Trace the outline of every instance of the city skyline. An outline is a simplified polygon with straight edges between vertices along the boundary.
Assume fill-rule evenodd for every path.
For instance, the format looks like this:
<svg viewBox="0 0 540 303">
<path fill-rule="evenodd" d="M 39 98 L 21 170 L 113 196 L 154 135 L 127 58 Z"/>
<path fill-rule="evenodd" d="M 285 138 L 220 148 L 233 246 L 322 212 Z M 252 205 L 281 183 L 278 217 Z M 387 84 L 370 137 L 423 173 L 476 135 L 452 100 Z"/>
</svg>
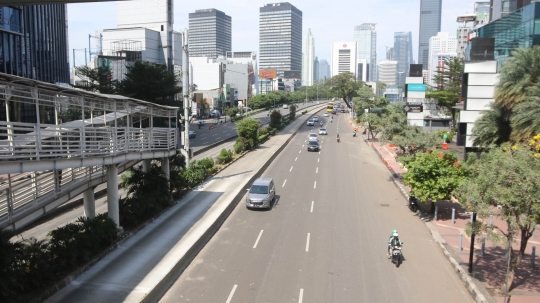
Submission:
<svg viewBox="0 0 540 303">
<path fill-rule="evenodd" d="M 377 61 L 385 59 L 385 46 L 392 46 L 394 42 L 394 32 L 403 31 L 411 31 L 413 38 L 413 51 L 415 62 L 417 58 L 419 15 L 419 0 L 402 1 L 389 6 L 381 1 L 364 8 L 356 2 L 340 0 L 333 3 L 322 3 L 317 6 L 312 6 L 308 0 L 289 2 L 303 12 L 303 20 L 302 37 L 305 37 L 308 27 L 317 35 L 317 49 L 315 54 L 320 60 L 324 59 L 330 62 L 332 42 L 339 41 L 350 41 L 352 37 L 351 30 L 357 25 L 366 22 L 377 23 Z M 232 25 L 232 51 L 254 50 L 258 52 L 259 38 L 258 30 L 259 22 L 259 6 L 273 2 L 267 1 L 256 1 L 256 2 L 224 0 L 219 2 L 210 1 L 199 3 L 186 2 L 181 5 L 174 5 L 174 31 L 182 31 L 188 27 L 188 15 L 196 10 L 211 7 L 222 11 L 231 17 L 234 21 Z M 71 57 L 75 48 L 77 59 L 77 65 L 84 64 L 83 48 L 88 48 L 88 34 L 94 34 L 96 30 L 100 30 L 116 27 L 116 2 L 68 4 L 69 46 L 69 53 Z M 473 13 L 475 1 L 463 0 L 443 2 L 442 25 L 441 31 L 454 32 L 459 25 L 456 21 L 456 16 L 468 13 Z M 343 10 L 336 9 L 340 7 L 350 7 L 354 9 Z M 73 57 L 69 63 L 73 66 Z M 94 17 L 99 14 L 101 18 Z"/>
</svg>

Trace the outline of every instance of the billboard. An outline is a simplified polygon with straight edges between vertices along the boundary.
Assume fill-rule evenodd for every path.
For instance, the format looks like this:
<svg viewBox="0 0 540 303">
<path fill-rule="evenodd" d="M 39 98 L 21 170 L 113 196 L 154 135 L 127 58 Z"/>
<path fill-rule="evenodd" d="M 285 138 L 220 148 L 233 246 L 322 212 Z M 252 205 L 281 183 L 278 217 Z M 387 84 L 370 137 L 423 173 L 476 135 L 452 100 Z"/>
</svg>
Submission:
<svg viewBox="0 0 540 303">
<path fill-rule="evenodd" d="M 426 90 L 426 85 L 424 84 L 407 84 L 407 90 L 413 92 L 411 91 L 420 92 L 425 92 Z"/>
<path fill-rule="evenodd" d="M 301 72 L 299 71 L 284 71 L 284 78 L 287 79 L 301 79 Z"/>
<path fill-rule="evenodd" d="M 278 78 L 277 77 L 277 70 L 275 69 L 262 69 L 264 70 L 259 70 L 259 78 L 272 79 Z"/>
<path fill-rule="evenodd" d="M 474 38 L 470 40 L 471 45 L 470 54 L 470 61 L 477 61 L 494 60 L 494 46 L 495 38 Z"/>
</svg>

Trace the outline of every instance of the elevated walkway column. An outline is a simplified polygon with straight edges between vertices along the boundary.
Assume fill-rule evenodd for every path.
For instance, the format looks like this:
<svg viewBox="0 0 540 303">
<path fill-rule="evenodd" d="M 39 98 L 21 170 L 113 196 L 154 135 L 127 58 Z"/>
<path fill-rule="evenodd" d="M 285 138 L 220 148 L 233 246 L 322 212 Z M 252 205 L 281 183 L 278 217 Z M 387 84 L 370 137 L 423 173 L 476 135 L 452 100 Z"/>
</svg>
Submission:
<svg viewBox="0 0 540 303">
<path fill-rule="evenodd" d="M 83 192 L 84 216 L 85 215 L 88 219 L 92 219 L 95 218 L 95 203 L 94 188 L 89 188 Z"/>
<path fill-rule="evenodd" d="M 143 160 L 142 166 L 142 170 L 144 173 L 148 173 L 150 171 L 151 165 L 151 159 L 145 159 L 147 160 Z"/>
<path fill-rule="evenodd" d="M 120 228 L 119 219 L 119 212 L 118 189 L 118 171 L 117 166 L 113 164 L 114 165 L 107 165 L 107 197 L 108 215 L 116 224 L 118 228 Z"/>
<path fill-rule="evenodd" d="M 161 161 L 161 168 L 163 173 L 168 180 L 170 180 L 170 173 L 169 158 L 167 157 L 163 157 Z M 170 181 L 168 181 L 168 185 L 170 189 Z"/>
</svg>

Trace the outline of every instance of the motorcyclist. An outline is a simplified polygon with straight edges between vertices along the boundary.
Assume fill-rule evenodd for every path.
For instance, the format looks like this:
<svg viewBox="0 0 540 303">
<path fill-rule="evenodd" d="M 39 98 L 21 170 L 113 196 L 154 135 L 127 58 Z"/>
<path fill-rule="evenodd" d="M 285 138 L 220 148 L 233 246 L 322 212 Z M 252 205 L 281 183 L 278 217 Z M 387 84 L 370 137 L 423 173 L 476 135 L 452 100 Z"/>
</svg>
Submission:
<svg viewBox="0 0 540 303">
<path fill-rule="evenodd" d="M 393 229 L 395 230 L 392 230 L 392 234 L 389 239 L 388 244 L 388 251 L 387 255 L 388 255 L 390 259 L 392 255 L 392 250 L 393 246 L 397 246 L 401 247 L 403 244 L 403 243 L 399 238 L 399 236 L 397 230 Z"/>
<path fill-rule="evenodd" d="M 331 122 L 333 122 L 333 117 L 331 117 Z"/>
<path fill-rule="evenodd" d="M 320 122 L 320 126 L 322 127 L 323 126 L 323 122 L 321 120 Z"/>
<path fill-rule="evenodd" d="M 356 130 L 354 130 L 354 132 L 353 136 L 356 137 Z"/>
</svg>

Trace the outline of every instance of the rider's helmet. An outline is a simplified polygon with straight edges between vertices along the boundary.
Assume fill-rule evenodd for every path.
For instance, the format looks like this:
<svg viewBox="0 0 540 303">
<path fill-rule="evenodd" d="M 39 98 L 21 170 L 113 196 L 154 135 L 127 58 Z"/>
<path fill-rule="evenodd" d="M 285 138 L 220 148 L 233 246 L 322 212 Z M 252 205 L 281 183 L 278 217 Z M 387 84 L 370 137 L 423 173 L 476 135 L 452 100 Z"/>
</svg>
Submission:
<svg viewBox="0 0 540 303">
<path fill-rule="evenodd" d="M 396 232 L 394 233 L 393 234 L 394 237 L 398 237 L 398 233 Z"/>
<path fill-rule="evenodd" d="M 395 230 L 392 230 L 392 234 L 397 233 L 397 230 L 393 229 Z"/>
</svg>

